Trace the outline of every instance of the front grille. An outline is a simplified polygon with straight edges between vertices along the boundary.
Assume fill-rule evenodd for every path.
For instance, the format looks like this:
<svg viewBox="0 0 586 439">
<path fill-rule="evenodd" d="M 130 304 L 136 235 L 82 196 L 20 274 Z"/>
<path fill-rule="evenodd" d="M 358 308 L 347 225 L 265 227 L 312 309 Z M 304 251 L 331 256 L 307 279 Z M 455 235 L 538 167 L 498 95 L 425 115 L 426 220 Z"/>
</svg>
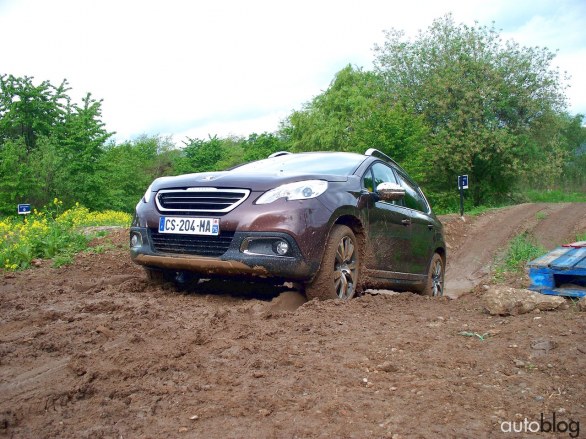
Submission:
<svg viewBox="0 0 586 439">
<path fill-rule="evenodd" d="M 219 257 L 227 251 L 231 243 L 234 236 L 234 232 L 223 232 L 218 236 L 208 236 L 186 235 L 161 233 L 151 230 L 151 236 L 154 249 L 158 252 L 165 253 L 187 254 L 201 256 Z"/>
<path fill-rule="evenodd" d="M 250 192 L 248 189 L 227 189 L 205 188 L 188 188 L 186 189 L 170 189 L 160 190 L 156 197 L 156 201 L 158 209 L 163 212 L 174 212 L 178 213 L 197 212 L 225 213 L 230 211 L 246 200 Z"/>
</svg>

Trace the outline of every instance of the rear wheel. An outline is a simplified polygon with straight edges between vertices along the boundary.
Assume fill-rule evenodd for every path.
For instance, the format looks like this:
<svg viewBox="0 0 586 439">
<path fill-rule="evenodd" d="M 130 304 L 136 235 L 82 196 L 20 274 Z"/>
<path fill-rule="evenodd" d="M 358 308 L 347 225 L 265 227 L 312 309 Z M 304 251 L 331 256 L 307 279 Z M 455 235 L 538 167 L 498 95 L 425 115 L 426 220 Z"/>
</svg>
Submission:
<svg viewBox="0 0 586 439">
<path fill-rule="evenodd" d="M 422 292 L 423 295 L 440 297 L 443 296 L 444 288 L 445 266 L 443 258 L 437 253 L 435 253 L 431 260 L 426 284 Z"/>
<path fill-rule="evenodd" d="M 337 299 L 347 300 L 352 298 L 356 293 L 359 283 L 360 261 L 358 242 L 353 232 L 349 227 L 342 225 L 335 225 L 332 229 L 327 241 L 321 265 L 313 281 L 305 286 L 305 291 L 308 299 L 318 298 L 323 300 L 328 299 Z"/>
</svg>

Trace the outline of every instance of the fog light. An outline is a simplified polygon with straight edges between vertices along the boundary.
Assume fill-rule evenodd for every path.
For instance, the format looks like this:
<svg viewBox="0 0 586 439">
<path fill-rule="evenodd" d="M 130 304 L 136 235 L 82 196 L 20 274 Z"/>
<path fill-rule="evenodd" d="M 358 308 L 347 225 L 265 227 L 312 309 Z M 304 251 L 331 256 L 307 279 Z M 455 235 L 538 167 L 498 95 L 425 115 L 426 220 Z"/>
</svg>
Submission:
<svg viewBox="0 0 586 439">
<path fill-rule="evenodd" d="M 139 234 L 134 233 L 131 237 L 131 247 L 139 247 L 141 244 L 141 239 Z"/>
<path fill-rule="evenodd" d="M 287 254 L 289 249 L 289 244 L 285 241 L 278 241 L 277 245 L 276 246 L 276 252 L 277 254 L 282 256 Z"/>
</svg>

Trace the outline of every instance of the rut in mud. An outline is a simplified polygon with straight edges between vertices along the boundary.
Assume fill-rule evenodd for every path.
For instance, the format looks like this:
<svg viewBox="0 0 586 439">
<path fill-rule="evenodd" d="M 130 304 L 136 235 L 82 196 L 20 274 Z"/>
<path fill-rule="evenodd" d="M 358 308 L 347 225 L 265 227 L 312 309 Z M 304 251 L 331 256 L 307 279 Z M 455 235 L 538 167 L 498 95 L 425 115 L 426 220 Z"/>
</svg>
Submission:
<svg viewBox="0 0 586 439">
<path fill-rule="evenodd" d="M 187 293 L 149 283 L 143 271 L 128 260 L 127 231 L 116 231 L 101 241 L 116 247 L 102 254 L 81 254 L 71 266 L 53 270 L 48 262 L 26 272 L 4 274 L 0 286 L 0 437 L 219 437 L 390 437 L 502 437 L 502 422 L 555 417 L 559 421 L 578 421 L 586 429 L 586 318 L 569 302 L 566 310 L 497 318 L 483 312 L 479 285 L 490 284 L 490 264 L 512 236 L 527 229 L 548 248 L 573 239 L 577 233 L 586 231 L 586 204 L 531 204 L 493 211 L 464 222 L 457 217 L 443 217 L 447 233 L 449 282 L 459 281 L 474 292 L 455 300 L 431 298 L 409 293 L 365 295 L 350 301 L 306 301 L 297 293 L 256 284 L 213 281 L 200 285 L 198 293 Z M 551 349 L 538 349 L 545 341 Z"/>
</svg>

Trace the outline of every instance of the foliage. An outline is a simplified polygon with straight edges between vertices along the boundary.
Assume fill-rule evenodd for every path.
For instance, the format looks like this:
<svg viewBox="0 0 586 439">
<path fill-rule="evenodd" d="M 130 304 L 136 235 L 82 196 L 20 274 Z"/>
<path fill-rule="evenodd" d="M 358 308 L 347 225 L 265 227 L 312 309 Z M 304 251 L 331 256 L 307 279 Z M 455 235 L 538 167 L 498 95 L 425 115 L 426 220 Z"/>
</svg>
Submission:
<svg viewBox="0 0 586 439">
<path fill-rule="evenodd" d="M 573 117 L 569 115 L 563 115 L 564 124 L 562 134 L 566 142 L 565 148 L 568 152 L 563 170 L 560 187 L 566 189 L 571 188 L 575 190 L 580 189 L 582 193 L 586 193 L 586 126 L 584 126 L 584 116 L 580 114 Z"/>
<path fill-rule="evenodd" d="M 217 170 L 218 164 L 223 157 L 222 142 L 217 136 L 208 138 L 210 140 L 188 138 L 183 149 L 183 155 L 182 160 L 178 163 L 177 170 L 181 173 L 186 173 L 212 171 Z"/>
<path fill-rule="evenodd" d="M 87 205 L 94 208 L 98 206 L 102 192 L 103 182 L 99 177 L 98 172 L 104 145 L 111 134 L 106 131 L 101 120 L 101 101 L 92 100 L 90 93 L 82 99 L 82 106 L 73 104 L 68 107 L 65 119 L 55 130 L 56 137 L 53 141 L 55 145 L 59 167 L 57 175 L 55 194 L 69 203 L 78 200 Z"/>
<path fill-rule="evenodd" d="M 277 151 L 291 149 L 283 136 L 266 132 L 261 134 L 253 133 L 246 138 L 219 138 L 215 136 L 204 139 L 196 139 L 188 138 L 174 169 L 176 173 L 186 173 L 216 171 L 228 169 L 242 163 L 265 158 Z"/>
<path fill-rule="evenodd" d="M 92 212 L 87 208 L 76 203 L 75 207 L 66 210 L 55 219 L 55 222 L 66 225 L 71 228 L 78 229 L 83 227 L 106 226 L 110 226 L 129 227 L 132 220 L 132 216 L 129 213 L 111 210 Z"/>
<path fill-rule="evenodd" d="M 58 86 L 54 86 L 46 80 L 35 86 L 32 77 L 17 78 L 11 75 L 0 75 L 0 145 L 11 139 L 22 139 L 26 152 L 30 153 L 36 148 L 37 142 L 40 137 L 51 135 L 56 125 L 64 120 L 70 105 L 67 93 L 70 90 L 65 80 Z"/>
<path fill-rule="evenodd" d="M 101 183 L 100 199 L 94 202 L 94 209 L 110 209 L 128 212 L 132 212 L 136 203 L 140 200 L 150 183 L 157 177 L 174 174 L 176 163 L 180 157 L 180 151 L 175 148 L 170 138 L 165 138 L 157 136 L 141 136 L 136 139 L 118 144 L 111 143 L 105 146 L 99 163 L 98 178 Z"/>
<path fill-rule="evenodd" d="M 560 190 L 528 190 L 523 192 L 524 197 L 527 202 L 546 202 L 550 203 L 567 202 L 586 202 L 586 192 L 571 192 Z"/>
<path fill-rule="evenodd" d="M 270 155 L 279 151 L 289 151 L 290 146 L 283 136 L 279 136 L 271 133 L 264 133 L 260 134 L 252 133 L 247 139 L 242 142 L 242 147 L 244 151 L 243 160 L 244 162 L 248 162 L 267 158 Z"/>
<path fill-rule="evenodd" d="M 516 273 L 523 272 L 527 263 L 532 260 L 540 256 L 546 252 L 545 248 L 535 242 L 534 238 L 529 233 L 523 233 L 513 238 L 509 244 L 506 252 L 501 261 L 500 260 L 496 267 L 496 279 L 502 278 L 508 273 Z"/>
<path fill-rule="evenodd" d="M 493 207 L 523 201 L 583 201 L 586 190 L 586 129 L 583 115 L 566 114 L 565 80 L 552 65 L 554 54 L 545 48 L 525 48 L 512 41 L 502 41 L 494 27 L 456 25 L 450 15 L 437 20 L 411 40 L 394 28 L 386 33 L 384 44 L 375 47 L 374 71 L 348 65 L 337 73 L 326 90 L 289 115 L 276 133 L 253 133 L 246 137 L 187 138 L 182 148 L 176 147 L 170 137 L 142 136 L 116 144 L 102 122 L 101 102 L 88 94 L 79 103 L 71 102 L 67 80 L 57 85 L 0 73 L 0 214 L 13 214 L 19 202 L 40 206 L 49 204 L 56 196 L 69 208 L 77 201 L 92 210 L 111 210 L 131 212 L 153 179 L 166 175 L 223 170 L 282 151 L 352 151 L 361 153 L 374 146 L 399 162 L 422 186 L 436 212 L 458 212 L 459 200 L 455 185 L 457 174 L 469 174 L 470 188 L 464 204 L 467 213 L 478 207 Z"/>
<path fill-rule="evenodd" d="M 469 174 L 474 204 L 478 205 L 496 197 L 503 197 L 514 187 L 518 177 L 529 177 L 538 171 L 541 178 L 551 184 L 560 174 L 565 155 L 560 131 L 561 125 L 559 114 L 565 106 L 564 86 L 556 69 L 552 67 L 553 54 L 547 49 L 523 48 L 511 40 L 503 43 L 494 28 L 476 26 L 456 25 L 450 15 L 434 21 L 427 31 L 421 31 L 413 41 L 406 40 L 402 32 L 395 30 L 387 31 L 384 45 L 376 47 L 376 71 L 384 78 L 385 90 L 391 101 L 399 102 L 424 118 L 429 133 L 422 156 L 427 157 L 424 182 L 438 192 L 452 189 L 457 174 Z"/>
<path fill-rule="evenodd" d="M 180 156 L 176 162 L 174 169 L 175 174 L 216 171 L 228 169 L 243 162 L 245 152 L 243 146 L 245 142 L 242 138 L 227 138 L 223 139 L 216 136 L 210 136 L 207 140 L 194 138 L 196 139 L 189 138 L 184 142 L 185 146 L 181 151 Z"/>
<path fill-rule="evenodd" d="M 421 118 L 389 100 L 384 91 L 382 77 L 375 73 L 356 69 L 349 65 L 337 73 L 329 88 L 306 105 L 303 110 L 293 112 L 281 130 L 288 138 L 294 151 L 318 150 L 323 151 L 349 151 L 362 153 L 373 146 L 391 156 L 417 177 L 417 171 L 421 166 L 422 158 L 419 154 L 426 131 Z"/>
<path fill-rule="evenodd" d="M 101 101 L 95 101 L 89 93 L 83 98 L 81 106 L 73 103 L 67 94 L 69 88 L 65 80 L 58 86 L 54 86 L 46 80 L 35 86 L 31 77 L 18 78 L 11 75 L 0 75 L 0 213 L 13 213 L 17 203 L 27 202 L 34 205 L 44 205 L 58 195 L 69 205 L 78 200 L 93 208 L 100 196 L 101 183 L 97 176 L 99 161 L 103 152 L 102 147 L 111 134 L 106 131 L 101 120 Z"/>
<path fill-rule="evenodd" d="M 74 254 L 86 248 L 93 235 L 85 233 L 82 228 L 89 226 L 110 225 L 129 226 L 131 219 L 130 214 L 112 211 L 100 212 L 91 212 L 86 208 L 77 204 L 72 208 L 61 213 L 63 202 L 55 198 L 52 203 L 24 218 L 7 217 L 0 221 L 0 269 L 15 270 L 28 268 L 33 260 L 37 258 L 54 258 L 57 265 L 70 260 Z"/>
</svg>

